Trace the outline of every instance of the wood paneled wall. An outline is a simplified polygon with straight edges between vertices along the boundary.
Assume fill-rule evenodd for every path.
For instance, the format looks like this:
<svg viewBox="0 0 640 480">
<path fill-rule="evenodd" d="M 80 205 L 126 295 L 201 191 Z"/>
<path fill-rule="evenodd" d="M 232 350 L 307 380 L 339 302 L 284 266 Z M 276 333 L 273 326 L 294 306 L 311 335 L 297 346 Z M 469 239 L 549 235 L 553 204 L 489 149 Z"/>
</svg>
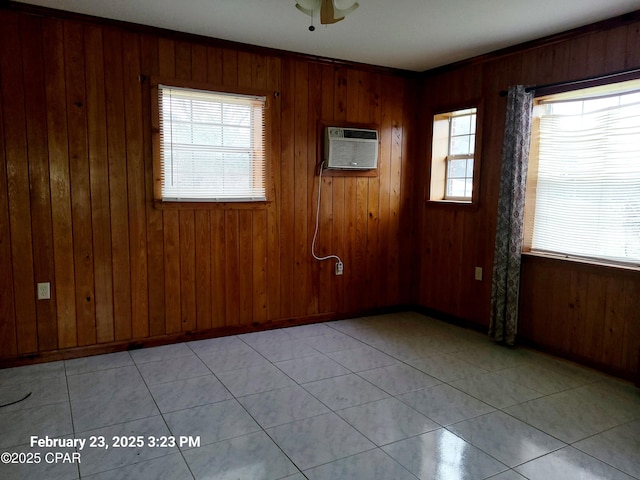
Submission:
<svg viewBox="0 0 640 480">
<path fill-rule="evenodd" d="M 422 305 L 486 327 L 489 323 L 491 279 L 502 144 L 507 99 L 498 94 L 512 84 L 534 85 L 568 81 L 640 67 L 640 22 L 635 14 L 574 35 L 569 35 L 503 54 L 496 54 L 430 75 L 425 80 L 422 125 L 429 130 L 433 112 L 445 108 L 456 108 L 479 102 L 484 112 L 478 204 L 474 206 L 443 206 L 426 202 L 430 145 L 425 145 L 416 162 L 423 170 L 416 176 L 422 180 L 416 197 L 421 215 L 418 238 L 420 264 L 418 302 Z M 522 304 L 519 335 L 543 348 L 612 370 L 630 377 L 638 367 L 638 351 L 640 347 L 640 309 L 637 304 L 640 293 L 640 272 L 629 272 L 603 267 L 585 267 L 571 263 L 527 257 L 523 263 Z M 473 280 L 476 265 L 484 268 L 484 278 L 481 282 Z"/>
<path fill-rule="evenodd" d="M 296 319 L 300 321 L 335 317 L 382 307 L 409 303 L 412 274 L 412 131 L 416 123 L 416 80 L 399 73 L 236 47 L 230 44 L 156 32 L 137 31 L 135 27 L 0 9 L 0 358 L 7 359 L 97 345 L 120 345 L 133 341 Z M 224 208 L 157 208 L 152 201 L 151 106 L 149 79 L 153 76 L 201 81 L 219 85 L 266 89 L 281 94 L 273 103 L 269 186 L 271 202 L 264 206 Z M 322 210 L 317 248 L 320 254 L 336 253 L 344 259 L 345 276 L 335 277 L 333 262 L 315 262 L 309 253 L 316 217 L 318 123 L 335 121 L 379 124 L 381 138 L 378 177 L 325 177 L 322 182 Z M 51 282 L 51 299 L 36 301 L 36 283 Z"/>
<path fill-rule="evenodd" d="M 558 261 L 527 256 L 523 263 L 520 335 L 536 346 L 542 346 L 550 350 L 631 378 L 638 367 L 638 350 L 640 346 L 640 275 L 636 272 L 626 272 L 611 268 L 577 264 L 570 261 Z"/>
</svg>

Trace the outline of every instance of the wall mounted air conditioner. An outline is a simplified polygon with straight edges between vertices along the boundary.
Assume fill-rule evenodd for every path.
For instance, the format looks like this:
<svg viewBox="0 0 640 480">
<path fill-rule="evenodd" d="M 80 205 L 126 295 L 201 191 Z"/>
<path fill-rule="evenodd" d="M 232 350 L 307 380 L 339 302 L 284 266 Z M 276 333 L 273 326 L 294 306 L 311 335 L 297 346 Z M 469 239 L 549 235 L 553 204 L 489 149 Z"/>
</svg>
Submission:
<svg viewBox="0 0 640 480">
<path fill-rule="evenodd" d="M 366 170 L 375 169 L 377 166 L 378 152 L 378 132 L 374 130 L 354 128 L 332 127 L 326 127 L 325 132 L 325 148 L 324 153 L 325 159 L 325 167 L 331 169 Z"/>
</svg>

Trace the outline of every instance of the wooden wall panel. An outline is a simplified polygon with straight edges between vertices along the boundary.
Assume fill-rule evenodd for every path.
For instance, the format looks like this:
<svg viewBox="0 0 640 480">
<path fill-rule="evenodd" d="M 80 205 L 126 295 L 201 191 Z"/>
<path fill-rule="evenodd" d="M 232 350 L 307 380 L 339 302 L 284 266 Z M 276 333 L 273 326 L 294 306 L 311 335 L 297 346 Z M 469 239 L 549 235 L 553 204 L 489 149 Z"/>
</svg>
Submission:
<svg viewBox="0 0 640 480">
<path fill-rule="evenodd" d="M 405 75 L 275 53 L 269 54 L 181 35 L 144 33 L 112 24 L 35 15 L 0 9 L 3 21 L 0 72 L 2 98 L 0 200 L 0 264 L 9 275 L 0 279 L 1 325 L 0 359 L 16 358 L 24 354 L 62 352 L 75 347 L 123 348 L 131 343 L 160 342 L 190 334 L 214 334 L 232 327 L 252 327 L 293 320 L 299 322 L 342 316 L 408 301 L 402 283 L 410 280 L 403 266 L 411 263 L 411 227 L 405 220 L 412 210 L 408 184 L 410 123 L 414 121 L 416 84 Z M 270 122 L 268 184 L 268 202 L 260 205 L 164 206 L 153 203 L 151 78 L 157 77 L 267 90 Z M 378 177 L 331 176 L 323 179 L 317 253 L 340 255 L 345 262 L 345 276 L 334 276 L 334 261 L 317 262 L 311 255 L 318 189 L 317 156 L 322 138 L 319 125 L 334 122 L 376 123 L 382 128 Z M 39 280 L 52 282 L 52 300 L 36 302 L 34 286 Z M 7 125 L 6 117 L 19 120 Z"/>
<path fill-rule="evenodd" d="M 130 246 L 128 186 L 126 155 L 126 133 L 124 85 L 123 48 L 128 48 L 123 43 L 123 35 L 121 31 L 113 29 L 105 29 L 103 36 L 104 42 L 105 84 L 107 112 L 107 151 L 109 170 L 109 182 L 110 196 L 114 303 L 114 334 L 116 342 L 131 339 L 133 330 Z"/>
<path fill-rule="evenodd" d="M 13 287 L 13 267 L 11 255 L 11 245 L 10 216 L 8 194 L 7 171 L 7 162 L 5 150 L 5 140 L 4 135 L 0 135 L 0 269 L 4 274 L 0 276 L 0 357 L 15 357 L 17 353 L 16 320 L 15 313 Z M 4 131 L 4 112 L 0 107 L 0 131 Z M 0 11 L 0 21 L 5 22 L 8 13 Z M 2 84 L 7 81 L 0 74 L 0 92 L 2 92 Z M 7 60 L 0 60 L 4 63 Z M 2 52 L 5 56 L 7 52 Z"/>
<path fill-rule="evenodd" d="M 51 213 L 51 195 L 49 181 L 49 168 L 47 144 L 47 122 L 45 102 L 44 77 L 41 42 L 42 38 L 42 21 L 36 17 L 21 17 L 21 35 L 24 81 L 25 91 L 30 93 L 25 97 L 25 108 L 27 119 L 27 136 L 29 171 L 31 190 L 31 223 L 34 247 L 33 252 L 35 282 L 49 282 L 54 276 L 53 247 L 53 237 Z M 49 350 L 57 348 L 57 323 L 55 303 L 49 299 L 36 302 L 38 339 L 38 349 Z"/>
<path fill-rule="evenodd" d="M 96 344 L 93 246 L 92 229 L 84 227 L 91 224 L 91 202 L 87 131 L 85 67 L 83 49 L 83 29 L 80 23 L 65 22 L 64 31 L 65 76 L 67 111 L 67 125 L 69 144 L 69 162 L 74 248 L 74 259 L 76 286 L 76 318 L 78 346 Z"/>
<path fill-rule="evenodd" d="M 27 121 L 24 107 L 26 95 L 23 78 L 23 64 L 21 56 L 17 58 L 14 52 L 21 52 L 20 17 L 11 14 L 3 18 L 2 44 L 5 50 L 0 57 L 0 73 L 3 79 L 2 104 L 4 120 L 5 152 L 10 228 L 10 233 L 13 279 L 13 289 L 15 300 L 17 341 L 18 353 L 23 354 L 32 353 L 38 350 L 37 335 L 37 319 L 34 298 L 34 271 L 30 212 L 31 208 L 29 186 L 28 148 L 26 126 Z"/>
<path fill-rule="evenodd" d="M 96 339 L 97 343 L 106 343 L 114 340 L 113 287 L 113 272 L 111 248 L 111 234 L 108 161 L 105 155 L 107 147 L 105 84 L 102 29 L 91 24 L 84 27 L 84 49 L 86 70 L 87 122 L 88 148 L 90 179 L 93 244 L 94 284 Z"/>
<path fill-rule="evenodd" d="M 125 109 L 125 120 L 127 179 L 129 238 L 129 253 L 131 265 L 131 274 L 132 338 L 146 338 L 149 334 L 149 318 L 147 266 L 147 247 L 145 195 L 145 172 L 142 89 L 141 80 L 141 41 L 138 35 L 127 33 L 123 36 L 123 77 Z"/>
<path fill-rule="evenodd" d="M 506 99 L 498 94 L 512 84 L 534 85 L 568 81 L 640 67 L 638 23 L 621 22 L 618 26 L 611 25 L 606 29 L 579 34 L 504 55 L 496 55 L 427 76 L 423 86 L 423 106 L 421 122 L 427 129 L 436 110 L 471 105 L 479 101 L 483 112 L 480 159 L 479 200 L 475 206 L 441 206 L 427 202 L 428 170 L 418 178 L 423 181 L 416 186 L 415 218 L 421 220 L 416 237 L 420 266 L 416 281 L 419 286 L 418 301 L 421 305 L 487 328 L 489 323 L 492 266 Z M 632 377 L 638 366 L 640 314 L 626 305 L 637 305 L 638 273 L 608 268 L 586 268 L 575 263 L 527 257 L 522 266 L 520 337 L 543 348 Z M 430 160 L 430 144 L 419 150 L 417 159 L 410 166 L 428 165 Z M 484 267 L 484 279 L 480 283 L 473 279 L 475 265 Z"/>
<path fill-rule="evenodd" d="M 552 351 L 625 376 L 631 377 L 638 364 L 638 352 L 640 348 L 640 313 L 637 293 L 640 289 L 640 275 L 631 271 L 616 272 L 616 268 L 576 264 L 570 261 L 557 261 L 526 256 L 523 265 L 520 329 L 519 334 L 529 341 Z"/>
<path fill-rule="evenodd" d="M 49 159 L 49 175 L 51 195 L 51 211 L 52 217 L 55 277 L 51 279 L 51 302 L 55 301 L 58 325 L 58 348 L 69 348 L 77 345 L 75 286 L 71 208 L 71 199 L 69 179 L 68 138 L 67 131 L 64 71 L 63 32 L 63 22 L 56 20 L 43 21 L 44 68 L 46 105 L 47 115 L 47 132 Z"/>
</svg>

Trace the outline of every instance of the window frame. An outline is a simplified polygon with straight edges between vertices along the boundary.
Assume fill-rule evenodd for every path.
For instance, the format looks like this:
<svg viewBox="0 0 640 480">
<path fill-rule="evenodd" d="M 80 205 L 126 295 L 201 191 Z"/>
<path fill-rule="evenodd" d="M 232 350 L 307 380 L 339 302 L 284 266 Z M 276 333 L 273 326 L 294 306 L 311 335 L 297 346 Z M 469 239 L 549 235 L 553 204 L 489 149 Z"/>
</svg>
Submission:
<svg viewBox="0 0 640 480">
<path fill-rule="evenodd" d="M 540 138 L 541 129 L 540 124 L 542 115 L 536 113 L 536 109 L 542 110 L 544 104 L 585 100 L 623 95 L 627 93 L 622 89 L 603 93 L 604 89 L 633 80 L 638 81 L 640 77 L 634 76 L 614 77 L 605 82 L 598 80 L 583 82 L 578 86 L 562 86 L 542 89 L 536 92 L 534 100 L 534 113 L 532 117 L 529 163 L 528 167 L 523 225 L 523 239 L 522 254 L 533 256 L 567 261 L 577 264 L 594 265 L 621 270 L 640 271 L 640 265 L 632 261 L 627 262 L 611 258 L 575 254 L 532 249 L 535 212 L 537 204 L 537 191 L 539 172 Z M 592 94 L 579 93 L 592 90 Z M 557 97 L 555 102 L 551 99 Z"/>
<path fill-rule="evenodd" d="M 172 78 L 152 77 L 150 84 L 151 113 L 153 170 L 153 207 L 164 209 L 215 209 L 219 208 L 230 209 L 262 209 L 272 202 L 272 159 L 271 134 L 273 102 L 279 97 L 271 91 L 246 87 L 232 87 L 188 80 L 179 80 Z M 202 199 L 184 200 L 163 200 L 162 193 L 161 135 L 160 124 L 159 85 L 179 88 L 206 91 L 234 95 L 260 96 L 265 97 L 264 116 L 264 147 L 265 165 L 264 176 L 265 200 L 233 200 L 219 201 Z"/>
<path fill-rule="evenodd" d="M 482 99 L 432 110 L 430 115 L 431 121 L 431 147 L 428 158 L 429 164 L 429 173 L 426 194 L 426 204 L 434 206 L 449 206 L 459 208 L 477 208 L 480 197 L 480 184 L 483 107 Z M 451 137 L 450 132 L 450 119 L 457 112 L 474 109 L 476 117 L 474 151 L 473 155 L 449 155 Z M 473 158 L 472 197 L 446 197 L 448 175 L 448 160 Z M 446 121 L 447 134 L 445 139 L 443 125 Z"/>
</svg>

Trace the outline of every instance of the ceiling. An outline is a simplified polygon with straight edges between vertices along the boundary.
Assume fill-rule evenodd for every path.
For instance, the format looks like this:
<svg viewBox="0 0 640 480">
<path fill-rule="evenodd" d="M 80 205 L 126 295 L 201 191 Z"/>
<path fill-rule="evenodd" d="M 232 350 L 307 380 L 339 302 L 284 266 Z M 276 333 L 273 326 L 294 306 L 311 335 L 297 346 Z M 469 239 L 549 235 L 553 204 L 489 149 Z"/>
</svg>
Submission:
<svg viewBox="0 0 640 480">
<path fill-rule="evenodd" d="M 175 30 L 256 45 L 325 57 L 409 70 L 422 71 L 609 18 L 640 9 L 640 0 L 359 0 L 360 7 L 341 22 L 327 26 L 320 26 L 316 18 L 314 32 L 309 32 L 310 18 L 295 9 L 295 0 L 20 0 L 26 3 Z"/>
</svg>

